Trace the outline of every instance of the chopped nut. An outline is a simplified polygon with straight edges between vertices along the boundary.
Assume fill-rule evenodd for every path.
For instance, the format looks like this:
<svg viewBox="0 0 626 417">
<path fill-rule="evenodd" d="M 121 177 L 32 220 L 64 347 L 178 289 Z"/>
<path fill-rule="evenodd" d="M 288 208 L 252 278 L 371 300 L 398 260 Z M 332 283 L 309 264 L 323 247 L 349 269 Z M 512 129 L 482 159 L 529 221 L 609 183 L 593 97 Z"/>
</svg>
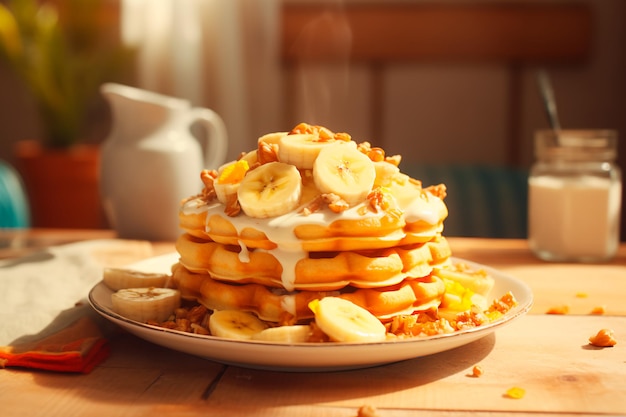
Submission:
<svg viewBox="0 0 626 417">
<path fill-rule="evenodd" d="M 546 315 L 547 314 L 563 315 L 569 313 L 569 306 L 565 305 L 560 305 L 562 306 L 558 306 L 552 307 L 546 311 Z"/>
<path fill-rule="evenodd" d="M 324 202 L 328 204 L 328 206 L 334 213 L 339 213 L 349 208 L 349 204 L 343 200 L 340 196 L 332 193 L 325 193 L 327 194 L 322 194 L 322 198 Z"/>
<path fill-rule="evenodd" d="M 447 189 L 445 184 L 440 184 L 438 185 L 429 186 L 423 190 L 429 192 L 433 195 L 443 200 L 447 195 Z"/>
<path fill-rule="evenodd" d="M 606 310 L 605 306 L 595 306 L 590 312 L 590 314 L 595 315 L 601 315 L 605 314 Z"/>
<path fill-rule="evenodd" d="M 227 197 L 227 199 L 224 211 L 225 214 L 230 217 L 236 217 L 241 212 L 241 208 L 237 197 L 237 194 L 232 194 Z"/>
<path fill-rule="evenodd" d="M 202 170 L 200 177 L 204 185 L 202 192 L 202 196 L 204 200 L 208 202 L 216 198 L 216 195 L 214 187 L 214 182 L 218 175 L 218 172 L 215 170 Z"/>
<path fill-rule="evenodd" d="M 264 163 L 274 162 L 278 161 L 278 144 L 269 144 L 262 140 L 258 143 L 257 155 L 257 159 L 260 164 L 266 164 Z"/>
<path fill-rule="evenodd" d="M 385 161 L 394 165 L 397 167 L 400 164 L 401 160 L 401 155 L 392 155 L 394 156 L 389 156 L 385 157 Z M 421 187 L 421 183 L 420 181 L 420 185 Z"/>
<path fill-rule="evenodd" d="M 600 347 L 611 347 L 616 345 L 617 343 L 616 339 L 614 338 L 614 334 L 613 330 L 609 329 L 601 329 L 596 335 L 589 338 L 589 344 Z"/>
<path fill-rule="evenodd" d="M 378 417 L 379 415 L 376 408 L 370 405 L 364 405 L 359 408 L 357 415 L 357 417 Z"/>
<path fill-rule="evenodd" d="M 481 377 L 484 373 L 484 372 L 483 368 L 477 365 L 473 367 L 472 372 L 472 376 L 475 377 Z"/>
<path fill-rule="evenodd" d="M 382 187 L 377 187 L 372 191 L 368 194 L 366 198 L 369 204 L 369 206 L 374 212 L 385 211 L 389 208 L 391 204 L 390 197 L 383 189 Z"/>
</svg>

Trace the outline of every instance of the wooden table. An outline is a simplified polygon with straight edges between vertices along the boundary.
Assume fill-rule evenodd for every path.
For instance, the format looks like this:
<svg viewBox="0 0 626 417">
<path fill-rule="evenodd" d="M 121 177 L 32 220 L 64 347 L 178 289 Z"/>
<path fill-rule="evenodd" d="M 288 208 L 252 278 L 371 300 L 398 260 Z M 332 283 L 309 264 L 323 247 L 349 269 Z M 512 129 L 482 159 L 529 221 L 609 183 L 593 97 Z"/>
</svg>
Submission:
<svg viewBox="0 0 626 417">
<path fill-rule="evenodd" d="M 13 369 L 0 370 L 0 408 L 2 416 L 97 416 L 101 415 L 130 416 L 166 415 L 185 416 L 322 416 L 353 417 L 363 405 L 375 406 L 380 417 L 471 415 L 525 416 L 552 415 L 626 415 L 626 245 L 622 245 L 616 259 L 610 263 L 598 265 L 548 264 L 533 258 L 524 240 L 501 240 L 450 238 L 454 256 L 493 266 L 524 281 L 533 289 L 535 303 L 530 314 L 486 337 L 463 347 L 430 356 L 367 369 L 336 372 L 298 373 L 255 370 L 223 365 L 166 349 L 125 334 L 112 339 L 112 356 L 88 375 L 63 374 Z M 613 329 L 618 343 L 612 348 L 596 348 L 588 345 L 588 338 L 602 328 Z M 137 258 L 172 251 L 172 243 L 137 244 Z M 100 237 L 112 237 L 111 232 L 79 233 L 62 232 L 58 237 L 60 242 Z M 33 246 L 39 236 L 50 245 L 56 232 L 30 232 L 27 236 Z M 526 392 L 522 399 L 509 399 L 505 394 L 510 387 L 522 387 Z M 568 314 L 544 314 L 550 309 L 565 306 L 570 310 Z M 109 258 L 108 262 L 123 263 L 132 257 L 126 249 L 119 259 Z M 481 377 L 471 377 L 473 365 L 480 365 L 485 372 Z M 590 314 L 593 308 L 604 306 L 605 315 Z"/>
</svg>

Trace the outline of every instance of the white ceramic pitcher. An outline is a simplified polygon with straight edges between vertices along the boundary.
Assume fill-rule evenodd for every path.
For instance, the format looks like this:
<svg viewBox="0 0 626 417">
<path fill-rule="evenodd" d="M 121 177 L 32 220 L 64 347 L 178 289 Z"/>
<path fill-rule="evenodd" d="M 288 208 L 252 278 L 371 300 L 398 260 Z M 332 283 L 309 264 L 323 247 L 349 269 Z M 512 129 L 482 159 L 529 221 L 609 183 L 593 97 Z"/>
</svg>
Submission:
<svg viewBox="0 0 626 417">
<path fill-rule="evenodd" d="M 188 101 L 120 84 L 108 83 L 101 86 L 101 92 L 111 105 L 113 126 L 109 135 L 103 144 L 101 158 L 101 193 L 105 212 L 112 226 L 121 238 L 167 241 L 175 240 L 180 233 L 178 223 L 178 209 L 182 199 L 200 192 L 203 186 L 199 176 L 203 168 L 213 169 L 224 163 L 227 149 L 227 138 L 225 126 L 220 116 L 210 109 L 192 107 Z M 203 147 L 191 131 L 192 125 L 202 126 L 206 132 L 206 142 Z"/>
</svg>

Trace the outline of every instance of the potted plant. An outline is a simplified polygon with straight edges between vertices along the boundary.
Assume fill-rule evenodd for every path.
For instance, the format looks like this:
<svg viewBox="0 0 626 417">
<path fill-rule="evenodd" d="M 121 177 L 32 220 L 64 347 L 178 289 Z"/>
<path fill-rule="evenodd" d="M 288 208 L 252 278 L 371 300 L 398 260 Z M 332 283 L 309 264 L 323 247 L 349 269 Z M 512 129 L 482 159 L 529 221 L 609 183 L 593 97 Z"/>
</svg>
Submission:
<svg viewBox="0 0 626 417">
<path fill-rule="evenodd" d="M 111 31 L 117 28 L 117 3 L 110 0 L 47 0 L 8 0 L 5 5 L 0 3 L 0 56 L 22 82 L 36 104 L 42 129 L 40 139 L 18 141 L 15 150 L 16 165 L 23 177 L 30 199 L 33 225 L 43 227 L 71 227 L 84 228 L 105 226 L 98 193 L 98 146 L 90 144 L 86 130 L 90 114 L 100 101 L 99 86 L 106 81 L 118 81 L 128 74 L 132 52 L 120 44 L 118 34 Z"/>
</svg>

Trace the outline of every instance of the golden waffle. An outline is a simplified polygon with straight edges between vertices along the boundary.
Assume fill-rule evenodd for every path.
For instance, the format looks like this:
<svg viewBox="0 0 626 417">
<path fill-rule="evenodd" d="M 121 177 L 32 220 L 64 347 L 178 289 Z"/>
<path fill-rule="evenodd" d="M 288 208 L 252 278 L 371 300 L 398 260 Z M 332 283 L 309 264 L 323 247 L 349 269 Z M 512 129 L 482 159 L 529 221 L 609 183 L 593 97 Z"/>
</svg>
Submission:
<svg viewBox="0 0 626 417">
<path fill-rule="evenodd" d="M 209 274 L 216 280 L 242 284 L 253 283 L 290 290 L 329 291 L 340 289 L 349 285 L 361 288 L 371 288 L 395 285 L 407 278 L 419 278 L 429 275 L 434 266 L 445 264 L 450 256 L 450 249 L 445 238 L 439 237 L 428 242 L 391 248 L 360 251 L 316 252 L 297 252 L 250 250 L 242 246 L 226 245 L 211 241 L 205 241 L 186 234 L 179 237 L 176 243 L 176 248 L 180 255 L 180 263 L 192 272 Z"/>
<path fill-rule="evenodd" d="M 427 242 L 441 234 L 444 220 L 447 216 L 447 208 L 440 198 L 427 189 L 423 189 L 407 178 L 390 187 L 391 192 L 398 201 L 397 206 L 377 212 L 371 209 L 364 203 L 339 214 L 333 213 L 327 208 L 320 209 L 311 214 L 305 214 L 302 209 L 279 218 L 261 219 L 251 219 L 244 216 L 231 217 L 226 214 L 224 205 L 216 201 L 206 202 L 201 197 L 192 198 L 184 202 L 179 213 L 179 223 L 181 228 L 194 237 L 229 245 L 243 245 L 251 249 L 274 249 L 280 245 L 299 248 L 305 252 L 343 251 L 388 248 L 400 245 Z"/>
<path fill-rule="evenodd" d="M 367 309 L 382 320 L 401 314 L 407 314 L 438 306 L 446 287 L 439 277 L 432 275 L 419 279 L 408 279 L 397 285 L 381 288 L 362 288 L 346 287 L 339 291 L 298 291 L 290 292 L 280 289 L 274 289 L 255 283 L 239 285 L 223 282 L 213 279 L 207 274 L 196 274 L 189 271 L 181 264 L 175 264 L 172 270 L 174 282 L 185 298 L 194 300 L 213 310 L 221 310 L 234 309 L 253 312 L 263 320 L 279 323 L 284 323 L 310 319 L 314 316 L 308 305 L 310 301 L 328 296 L 338 296 L 349 300 Z"/>
</svg>

